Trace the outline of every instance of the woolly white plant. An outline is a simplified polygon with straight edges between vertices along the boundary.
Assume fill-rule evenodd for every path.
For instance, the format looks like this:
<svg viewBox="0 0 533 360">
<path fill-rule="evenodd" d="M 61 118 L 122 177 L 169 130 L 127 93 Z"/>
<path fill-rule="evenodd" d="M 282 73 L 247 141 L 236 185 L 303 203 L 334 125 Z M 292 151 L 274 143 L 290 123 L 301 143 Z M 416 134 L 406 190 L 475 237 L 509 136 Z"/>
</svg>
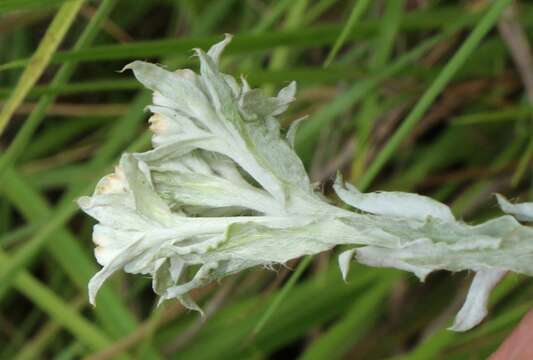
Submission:
<svg viewBox="0 0 533 360">
<path fill-rule="evenodd" d="M 412 272 L 422 280 L 432 271 L 442 269 L 451 271 L 472 270 L 476 273 L 465 302 L 451 330 L 467 330 L 477 324 L 485 317 L 489 293 L 508 270 L 533 276 L 533 228 L 521 225 L 517 220 L 533 220 L 532 204 L 514 205 L 498 196 L 502 209 L 511 214 L 474 226 L 456 220 L 447 206 L 424 196 L 399 192 L 362 193 L 339 177 L 333 186 L 339 198 L 355 210 L 350 211 L 334 206 L 314 190 L 301 161 L 292 148 L 298 121 L 282 137 L 277 119 L 294 99 L 296 88 L 294 81 L 281 90 L 275 98 L 267 96 L 257 89 L 251 89 L 243 77 L 239 83 L 232 76 L 219 72 L 219 57 L 231 38 L 227 36 L 206 53 L 199 49 L 195 50 L 200 62 L 200 75 L 186 69 L 172 72 L 150 63 L 135 61 L 123 69 L 131 69 L 138 80 L 153 92 L 153 105 L 149 106 L 154 149 L 143 153 L 124 154 L 114 173 L 106 176 L 99 182 L 92 196 L 79 198 L 80 208 L 99 222 L 94 228 L 95 258 L 104 267 L 89 281 L 89 300 L 94 304 L 97 291 L 110 275 L 121 269 L 129 273 L 149 274 L 153 279 L 153 289 L 162 300 L 177 298 L 188 308 L 201 311 L 187 293 L 209 282 L 251 267 L 281 264 L 295 258 L 328 250 L 339 244 L 354 246 L 339 256 L 340 269 L 345 278 L 352 259 L 371 266 L 392 267 Z M 192 270 L 195 276 L 186 278 Z"/>
</svg>

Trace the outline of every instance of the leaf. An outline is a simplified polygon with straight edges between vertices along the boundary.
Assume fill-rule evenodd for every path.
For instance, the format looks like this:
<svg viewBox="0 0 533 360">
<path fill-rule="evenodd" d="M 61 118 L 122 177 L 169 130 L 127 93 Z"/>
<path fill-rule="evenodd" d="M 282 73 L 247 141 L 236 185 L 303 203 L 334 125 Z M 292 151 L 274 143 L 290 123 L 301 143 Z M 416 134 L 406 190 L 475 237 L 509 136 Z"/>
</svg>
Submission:
<svg viewBox="0 0 533 360">
<path fill-rule="evenodd" d="M 504 212 L 514 216 L 517 220 L 527 222 L 533 222 L 533 202 L 514 204 L 510 203 L 505 197 L 499 194 L 495 194 L 500 207 Z"/>
<path fill-rule="evenodd" d="M 483 270 L 477 271 L 469 290 L 465 302 L 456 317 L 453 326 L 448 329 L 458 331 L 465 331 L 470 329 L 478 324 L 484 319 L 488 312 L 487 307 L 490 293 L 492 290 L 503 277 L 507 271 L 492 269 L 490 270 Z"/>
<path fill-rule="evenodd" d="M 306 116 L 296 120 L 291 123 L 288 130 L 286 135 L 287 141 L 292 149 L 296 148 L 295 147 L 295 144 L 296 134 L 299 128 L 303 121 L 307 119 L 307 116 Z"/>
<path fill-rule="evenodd" d="M 355 249 L 350 249 L 352 250 L 347 250 L 341 253 L 338 258 L 339 267 L 344 281 L 346 281 L 350 266 L 350 262 L 351 262 L 357 250 Z"/>
<path fill-rule="evenodd" d="M 400 192 L 376 192 L 364 194 L 360 192 L 352 185 L 343 184 L 342 178 L 338 176 L 334 185 L 334 189 L 338 196 L 346 203 L 360 210 L 370 213 L 381 215 L 401 217 L 424 220 L 429 217 L 446 221 L 453 221 L 454 217 L 449 207 L 439 202 L 427 197 L 415 194 Z"/>
</svg>

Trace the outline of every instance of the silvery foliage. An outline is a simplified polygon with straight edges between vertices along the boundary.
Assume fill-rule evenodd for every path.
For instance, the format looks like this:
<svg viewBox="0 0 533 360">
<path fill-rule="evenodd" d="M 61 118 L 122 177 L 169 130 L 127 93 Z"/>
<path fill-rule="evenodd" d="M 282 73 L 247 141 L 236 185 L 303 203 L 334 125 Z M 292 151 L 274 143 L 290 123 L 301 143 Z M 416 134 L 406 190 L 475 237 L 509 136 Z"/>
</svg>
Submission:
<svg viewBox="0 0 533 360">
<path fill-rule="evenodd" d="M 347 273 L 352 259 L 371 266 L 396 268 L 412 272 L 422 280 L 432 271 L 443 269 L 451 271 L 471 270 L 476 273 L 469 292 L 451 330 L 469 330 L 486 316 L 489 293 L 508 270 L 533 276 L 533 228 L 521 225 L 517 220 L 532 221 L 532 204 L 513 205 L 499 195 L 498 200 L 503 210 L 510 214 L 473 226 L 457 221 L 446 205 L 420 195 L 398 192 L 362 193 L 339 177 L 333 186 L 339 198 L 355 210 L 350 211 L 334 206 L 315 191 L 301 162 L 292 147 L 298 121 L 282 136 L 277 118 L 294 99 L 296 84 L 292 82 L 274 97 L 267 96 L 257 89 L 251 89 L 243 77 L 240 82 L 218 70 L 219 57 L 231 38 L 227 36 L 206 53 L 199 49 L 194 50 L 200 61 L 200 75 L 186 69 L 172 72 L 150 63 L 136 61 L 126 66 L 144 86 L 153 91 L 153 105 L 149 106 L 154 149 L 143 153 L 124 154 L 114 172 L 100 180 L 92 196 L 79 198 L 80 208 L 99 222 L 93 232 L 96 260 L 104 267 L 88 282 L 90 302 L 94 304 L 96 293 L 106 279 L 117 270 L 152 276 L 154 293 L 162 300 L 177 298 L 188 308 L 202 311 L 188 295 L 191 290 L 228 275 L 256 266 L 270 267 L 304 255 L 322 252 L 341 244 L 353 246 L 338 257 L 343 278 Z"/>
</svg>

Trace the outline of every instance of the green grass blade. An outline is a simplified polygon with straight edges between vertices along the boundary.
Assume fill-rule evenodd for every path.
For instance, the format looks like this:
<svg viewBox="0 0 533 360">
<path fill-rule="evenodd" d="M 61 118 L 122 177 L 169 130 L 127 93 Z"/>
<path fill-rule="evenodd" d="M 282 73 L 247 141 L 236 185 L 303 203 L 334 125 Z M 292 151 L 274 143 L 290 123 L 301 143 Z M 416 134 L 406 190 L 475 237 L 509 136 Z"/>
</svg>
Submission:
<svg viewBox="0 0 533 360">
<path fill-rule="evenodd" d="M 4 248 L 8 247 L 17 242 L 27 237 L 32 235 L 38 229 L 40 224 L 33 223 L 35 224 L 30 224 L 22 226 L 13 231 L 4 233 L 0 237 L 0 248 Z"/>
<path fill-rule="evenodd" d="M 66 2 L 70 2 L 74 0 L 48 0 L 44 2 L 41 0 L 5 0 L 0 3 L 0 14 L 5 13 L 10 11 L 33 10 L 41 9 L 46 8 L 46 10 L 49 10 L 51 6 L 57 6 L 61 5 Z"/>
<path fill-rule="evenodd" d="M 52 319 L 40 328 L 37 334 L 35 334 L 28 342 L 27 340 L 22 349 L 18 350 L 14 359 L 15 360 L 29 360 L 41 358 L 43 357 L 43 352 L 49 344 L 51 342 L 58 336 L 58 334 L 62 329 L 62 325 L 53 319 Z M 68 304 L 73 309 L 80 312 L 86 303 L 81 296 Z"/>
<path fill-rule="evenodd" d="M 289 279 L 280 292 L 276 296 L 272 302 L 261 317 L 252 331 L 251 336 L 254 337 L 258 335 L 261 331 L 287 296 L 303 273 L 312 262 L 313 256 L 308 256 L 302 259 L 295 270 L 291 275 Z"/>
<path fill-rule="evenodd" d="M 88 346 L 96 350 L 109 345 L 111 341 L 104 337 L 102 333 L 85 319 L 81 317 L 77 312 L 73 310 L 52 292 L 52 291 L 28 274 L 24 272 L 17 275 L 14 280 L 18 289 L 46 312 L 59 323 L 64 326 Z M 2 269 L 9 263 L 9 259 L 6 254 L 0 251 L 0 268 Z"/>
<path fill-rule="evenodd" d="M 337 0 L 322 0 L 310 7 L 310 9 L 306 12 L 305 17 L 305 23 L 310 23 L 317 19 L 319 17 L 331 7 Z"/>
<path fill-rule="evenodd" d="M 352 32 L 359 20 L 364 13 L 368 6 L 372 2 L 369 0 L 356 0 L 348 19 L 343 27 L 341 32 L 335 42 L 324 62 L 323 66 L 328 67 L 331 63 L 335 57 L 342 46 L 343 46 L 347 39 L 349 34 Z"/>
<path fill-rule="evenodd" d="M 451 124 L 455 126 L 472 125 L 480 124 L 495 123 L 518 120 L 530 115 L 533 115 L 533 107 L 527 105 L 525 106 L 514 106 L 505 108 L 501 110 L 496 110 L 463 115 L 457 116 L 452 119 Z"/>
<path fill-rule="evenodd" d="M 355 121 L 357 129 L 355 133 L 355 141 L 358 145 L 353 159 L 350 180 L 353 182 L 364 170 L 366 156 L 368 152 L 368 141 L 374 124 L 374 120 L 379 116 L 383 108 L 379 102 L 379 99 L 375 92 L 370 92 L 364 101 Z M 373 70 L 385 67 L 389 57 L 393 50 L 396 36 L 398 32 L 400 22 L 405 4 L 403 0 L 389 2 L 384 10 L 382 27 L 375 43 L 375 50 L 370 59 L 369 69 Z"/>
<path fill-rule="evenodd" d="M 397 275 L 390 277 L 379 277 L 374 284 L 370 287 L 359 297 L 355 299 L 352 306 L 343 314 L 339 320 L 306 349 L 301 359 L 305 360 L 336 359 L 342 359 L 350 349 L 376 321 L 381 312 L 380 308 L 385 299 L 389 295 L 391 288 L 391 284 L 397 279 Z"/>
<path fill-rule="evenodd" d="M 282 0 L 274 3 L 272 8 L 267 15 L 261 18 L 258 24 L 254 26 L 253 32 L 258 33 L 264 32 L 273 26 L 275 22 L 279 19 L 286 10 L 293 2 L 292 0 Z"/>
<path fill-rule="evenodd" d="M 323 107 L 308 120 L 304 122 L 298 132 L 296 140 L 296 149 L 304 161 L 309 159 L 310 153 L 314 146 L 317 137 L 321 130 L 337 117 L 363 98 L 384 80 L 398 73 L 408 65 L 417 60 L 437 43 L 448 36 L 461 26 L 453 26 L 452 28 L 425 41 L 413 49 L 399 57 L 392 63 L 376 71 L 375 75 L 371 78 L 357 83 L 337 97 L 330 103 Z"/>
<path fill-rule="evenodd" d="M 27 146 L 33 134 L 46 115 L 46 111 L 55 100 L 55 95 L 45 95 L 39 101 L 24 124 L 8 147 L 0 158 L 0 175 L 4 169 L 14 164 L 21 153 Z M 96 36 L 102 23 L 107 17 L 116 4 L 116 0 L 104 0 L 98 10 L 80 36 L 73 48 L 75 50 L 82 49 L 90 44 Z M 75 69 L 77 63 L 68 61 L 61 66 L 50 85 L 52 88 L 60 86 L 68 81 Z"/>
<path fill-rule="evenodd" d="M 354 79 L 355 80 L 372 76 L 361 69 L 354 69 L 353 66 L 331 66 L 327 69 L 312 67 L 290 67 L 278 70 L 274 70 L 254 69 L 253 72 L 247 75 L 248 81 L 252 84 L 261 84 L 269 82 L 277 84 L 282 84 L 286 83 L 287 79 L 292 79 L 301 84 L 309 85 L 315 83 L 324 83 L 322 84 L 334 83 L 340 80 Z M 28 95 L 30 97 L 45 95 L 70 95 L 103 92 L 112 92 L 120 90 L 141 90 L 142 86 L 138 81 L 129 79 L 115 79 L 113 78 L 64 84 L 57 86 L 35 86 Z M 9 93 L 8 88 L 0 88 L 0 98 Z M 239 73 L 232 73 L 238 77 Z"/>
<path fill-rule="evenodd" d="M 513 187 L 516 187 L 520 182 L 527 170 L 529 165 L 531 165 L 533 157 L 533 135 L 528 144 L 526 149 L 520 159 L 517 167 L 511 181 Z M 529 166 L 529 169 L 531 169 L 531 166 Z"/>
<path fill-rule="evenodd" d="M 62 229 L 54 233 L 54 242 L 45 244 L 47 249 L 58 264 L 80 289 L 85 293 L 87 284 L 90 278 L 96 271 L 94 263 L 82 249 L 79 242 L 70 232 Z M 13 169 L 7 169 L 0 183 L 4 194 L 17 208 L 25 218 L 32 222 L 42 223 L 50 218 L 52 211 L 44 197 L 29 186 L 25 180 Z M 115 294 L 107 287 L 103 287 L 104 292 L 100 296 L 100 306 L 95 309 L 96 314 L 109 331 L 116 337 L 132 330 L 135 326 L 135 322 L 132 316 L 120 302 Z"/>
<path fill-rule="evenodd" d="M 24 244 L 21 249 L 17 250 L 15 254 L 11 256 L 9 264 L 3 266 L 0 270 L 0 301 L 5 295 L 15 277 L 16 273 L 26 267 L 35 257 L 53 234 L 67 222 L 78 210 L 78 206 L 74 201 L 70 201 L 63 206 L 54 211 L 51 217 L 42 228 L 38 230 L 37 234 Z M 91 189 L 88 187 L 88 191 Z"/>
<path fill-rule="evenodd" d="M 188 54 L 191 48 L 197 47 L 206 48 L 215 42 L 220 40 L 220 36 L 197 36 L 149 41 L 143 41 L 114 45 L 102 45 L 76 51 L 57 52 L 52 58 L 52 63 L 59 63 L 67 61 L 92 61 L 124 59 L 134 59 L 172 55 L 178 55 L 184 58 L 188 58 L 183 54 Z M 232 42 L 227 49 L 227 55 L 264 51 L 280 46 L 290 46 L 294 49 L 326 45 L 335 41 L 341 29 L 340 25 L 328 24 L 289 30 L 267 32 L 258 34 L 248 33 L 236 33 Z M 439 29 L 455 22 L 462 22 L 466 25 L 474 24 L 479 18 L 479 13 L 465 13 L 456 9 L 450 10 L 439 11 L 415 11 L 404 17 L 400 27 L 402 31 L 431 30 Z M 348 35 L 347 40 L 365 39 L 374 34 L 379 28 L 379 21 L 362 22 Z M 22 67 L 28 63 L 29 59 L 20 59 L 0 66 L 0 70 L 14 69 Z M 533 15 L 524 19 L 528 23 L 533 22 Z M 527 10 L 533 7 L 526 6 Z"/>
<path fill-rule="evenodd" d="M 42 40 L 39 46 L 32 57 L 30 62 L 21 76 L 11 96 L 4 105 L 0 113 L 0 135 L 2 134 L 15 111 L 24 99 L 26 95 L 39 78 L 51 59 L 53 54 L 62 40 L 68 29 L 72 23 L 84 0 L 73 0 L 64 4 L 60 9 L 54 18 Z"/>
<path fill-rule="evenodd" d="M 411 129 L 415 126 L 437 97 L 451 80 L 460 67 L 467 61 L 470 55 L 477 47 L 485 36 L 494 26 L 502 12 L 509 4 L 511 0 L 495 1 L 458 50 L 442 70 L 439 75 L 432 83 L 400 126 L 376 157 L 358 183 L 361 188 L 367 188 L 394 153 L 409 133 Z"/>
<path fill-rule="evenodd" d="M 355 297 L 362 293 L 370 283 L 378 279 L 381 272 L 356 266 L 358 275 L 351 277 L 349 283 L 344 283 L 337 268 L 332 267 L 325 271 L 324 277 L 312 277 L 297 283 L 291 293 L 255 338 L 250 338 L 250 333 L 264 313 L 257 307 L 263 302 L 261 293 L 252 298 L 246 298 L 214 317 L 206 325 L 204 330 L 190 346 L 180 351 L 180 358 L 185 359 L 242 358 L 263 357 L 305 335 L 310 329 L 324 324 L 342 314 L 350 305 Z M 281 289 L 272 294 L 273 298 L 278 296 Z M 233 331 L 224 331 L 230 327 Z"/>
</svg>

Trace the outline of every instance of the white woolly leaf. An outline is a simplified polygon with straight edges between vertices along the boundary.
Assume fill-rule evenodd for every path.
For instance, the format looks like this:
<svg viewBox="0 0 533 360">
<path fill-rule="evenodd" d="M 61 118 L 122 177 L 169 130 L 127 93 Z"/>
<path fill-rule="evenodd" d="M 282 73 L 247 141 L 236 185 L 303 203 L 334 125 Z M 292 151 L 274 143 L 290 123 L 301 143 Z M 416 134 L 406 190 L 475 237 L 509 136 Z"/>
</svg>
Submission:
<svg viewBox="0 0 533 360">
<path fill-rule="evenodd" d="M 340 270 L 344 281 L 346 281 L 349 271 L 350 267 L 350 263 L 352 260 L 357 250 L 355 249 L 351 249 L 343 252 L 339 255 L 338 260 Z"/>
<path fill-rule="evenodd" d="M 287 132 L 286 137 L 288 142 L 290 146 L 294 149 L 296 136 L 298 130 L 303 121 L 307 119 L 307 116 L 306 116 L 296 120 L 291 123 Z"/>
<path fill-rule="evenodd" d="M 346 203 L 360 210 L 370 213 L 379 215 L 403 217 L 408 218 L 424 220 L 428 217 L 431 217 L 445 221 L 453 221 L 454 218 L 449 207 L 439 202 L 427 197 L 415 194 L 400 192 L 384 192 L 362 193 L 356 190 L 354 186 L 348 187 L 342 182 L 342 177 L 337 177 L 334 188 L 338 196 Z"/>
<path fill-rule="evenodd" d="M 484 319 L 488 312 L 487 307 L 490 293 L 492 290 L 506 273 L 506 271 L 495 269 L 477 271 L 469 290 L 465 302 L 456 317 L 453 325 L 449 330 L 460 331 L 465 331 L 470 329 L 478 324 Z"/>
<path fill-rule="evenodd" d="M 514 216 L 517 220 L 527 222 L 533 222 L 533 202 L 522 203 L 514 204 L 510 203 L 505 197 L 499 194 L 495 194 L 500 207 L 504 212 Z"/>
</svg>

